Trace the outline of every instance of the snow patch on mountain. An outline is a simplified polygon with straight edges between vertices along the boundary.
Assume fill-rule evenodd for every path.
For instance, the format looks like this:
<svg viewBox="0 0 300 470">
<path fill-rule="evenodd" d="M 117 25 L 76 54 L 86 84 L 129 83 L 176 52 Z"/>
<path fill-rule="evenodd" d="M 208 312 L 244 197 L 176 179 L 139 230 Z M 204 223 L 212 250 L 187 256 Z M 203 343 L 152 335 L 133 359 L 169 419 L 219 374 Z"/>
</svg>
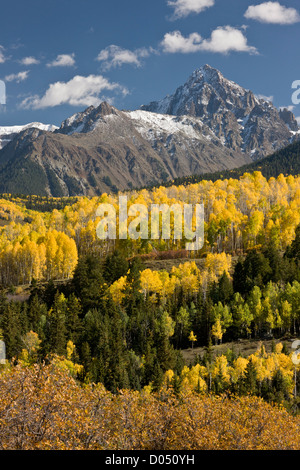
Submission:
<svg viewBox="0 0 300 470">
<path fill-rule="evenodd" d="M 0 149 L 1 149 L 11 141 L 16 135 L 25 130 L 33 128 L 49 132 L 54 132 L 58 127 L 54 125 L 50 124 L 45 124 L 38 122 L 33 122 L 25 125 L 5 126 L 0 126 Z"/>
<path fill-rule="evenodd" d="M 125 113 L 128 117 L 132 119 L 136 128 L 141 135 L 148 140 L 153 140 L 163 134 L 172 135 L 182 133 L 186 138 L 202 140 L 206 138 L 210 140 L 215 136 L 210 132 L 199 118 L 193 118 L 189 116 L 180 116 L 180 117 L 163 114 L 154 113 L 140 110 L 130 111 Z"/>
</svg>

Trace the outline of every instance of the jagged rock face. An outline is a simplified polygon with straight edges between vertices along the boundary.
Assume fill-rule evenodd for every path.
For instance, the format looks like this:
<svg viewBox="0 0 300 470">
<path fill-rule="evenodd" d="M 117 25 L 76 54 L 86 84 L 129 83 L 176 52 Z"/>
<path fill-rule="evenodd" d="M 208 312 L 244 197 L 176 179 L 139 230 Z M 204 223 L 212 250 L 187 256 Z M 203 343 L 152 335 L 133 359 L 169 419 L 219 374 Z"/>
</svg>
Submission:
<svg viewBox="0 0 300 470">
<path fill-rule="evenodd" d="M 192 74 L 185 85 L 178 88 L 174 94 L 135 111 L 121 111 L 105 102 L 96 107 L 91 107 L 66 119 L 59 128 L 27 125 L 8 137 L 0 153 L 0 193 L 4 192 L 55 196 L 84 195 L 92 196 L 100 193 L 141 187 L 164 182 L 179 177 L 225 170 L 239 167 L 285 146 L 300 136 L 297 123 L 291 111 L 279 111 L 270 103 L 255 97 L 253 93 L 224 78 L 220 72 L 207 65 Z"/>
<path fill-rule="evenodd" d="M 117 115 L 117 110 L 106 102 L 102 102 L 96 109 L 94 106 L 91 106 L 84 111 L 76 114 L 65 120 L 57 131 L 59 133 L 68 134 L 70 135 L 74 133 L 85 133 L 90 132 L 94 130 L 95 126 L 99 121 L 106 116 L 113 115 Z"/>
<path fill-rule="evenodd" d="M 280 117 L 290 129 L 292 131 L 297 132 L 299 129 L 298 123 L 294 115 L 291 111 L 286 108 L 282 109 L 281 109 L 279 113 Z"/>
<path fill-rule="evenodd" d="M 255 159 L 261 158 L 289 144 L 295 137 L 292 131 L 297 132 L 299 129 L 296 119 L 290 111 L 279 112 L 270 102 L 258 98 L 250 91 L 243 88 L 226 78 L 217 70 L 207 65 L 194 72 L 185 84 L 177 89 L 173 95 L 168 96 L 161 101 L 153 102 L 148 105 L 143 105 L 140 109 L 153 112 L 180 116 L 187 115 L 199 117 L 215 134 L 222 142 L 225 147 L 241 151 Z"/>
</svg>

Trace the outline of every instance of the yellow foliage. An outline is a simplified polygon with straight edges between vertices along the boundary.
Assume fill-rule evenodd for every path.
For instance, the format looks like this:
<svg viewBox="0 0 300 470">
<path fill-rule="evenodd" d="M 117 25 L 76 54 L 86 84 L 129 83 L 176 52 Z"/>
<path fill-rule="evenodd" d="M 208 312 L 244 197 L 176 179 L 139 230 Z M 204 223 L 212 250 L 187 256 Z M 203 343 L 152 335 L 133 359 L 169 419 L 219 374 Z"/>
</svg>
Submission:
<svg viewBox="0 0 300 470">
<path fill-rule="evenodd" d="M 212 378 L 220 377 L 223 381 L 228 382 L 230 381 L 230 369 L 228 363 L 228 361 L 225 355 L 221 355 L 216 358 L 214 365 L 212 369 Z"/>
<path fill-rule="evenodd" d="M 205 243 L 203 253 L 207 254 L 203 270 L 196 269 L 192 262 L 175 269 L 170 274 L 168 286 L 161 277 L 154 278 L 148 282 L 153 283 L 155 292 L 161 291 L 163 296 L 172 295 L 176 286 L 174 278 L 182 284 L 186 292 L 194 293 L 200 285 L 204 290 L 208 284 L 217 280 L 224 272 L 231 274 L 231 258 L 228 253 L 242 252 L 253 246 L 264 246 L 271 243 L 284 251 L 294 238 L 296 228 L 300 221 L 300 177 L 282 176 L 266 180 L 259 171 L 252 174 L 246 172 L 239 180 L 229 179 L 214 181 L 203 181 L 185 186 L 160 187 L 153 190 L 132 191 L 127 194 L 130 205 L 138 202 L 147 206 L 149 210 L 151 204 L 179 204 L 203 202 L 205 215 Z M 0 282 L 4 285 L 17 285 L 30 283 L 33 278 L 40 280 L 71 278 L 78 259 L 78 253 L 97 253 L 104 254 L 111 249 L 118 248 L 119 241 L 102 241 L 97 238 L 96 232 L 97 220 L 96 211 L 100 203 L 109 203 L 118 209 L 118 195 L 103 194 L 99 197 L 82 197 L 74 198 L 74 203 L 61 210 L 54 209 L 50 212 L 28 211 L 22 198 L 14 198 L 10 195 L 0 201 L 0 217 L 4 223 L 0 228 L 0 255 L 1 277 Z M 185 240 L 151 240 L 152 250 L 170 250 L 185 249 Z M 141 246 L 140 240 L 127 240 L 129 253 L 147 252 L 149 247 Z M 175 221 L 171 217 L 171 234 L 173 234 Z"/>
<path fill-rule="evenodd" d="M 53 363 L 29 366 L 19 365 L 1 369 L 0 374 L 0 441 L 3 450 L 111 450 L 117 449 L 126 451 L 159 449 L 192 451 L 197 450 L 300 450 L 299 432 L 300 416 L 293 416 L 281 407 L 271 405 L 256 397 L 240 397 L 214 396 L 199 392 L 203 383 L 201 367 L 196 366 L 190 370 L 183 369 L 184 390 L 176 397 L 171 388 L 155 393 L 148 387 L 140 392 L 123 390 L 116 394 L 108 392 L 101 384 L 81 386 L 71 375 L 67 364 L 55 358 Z M 223 357 L 222 364 L 227 367 Z"/>
<path fill-rule="evenodd" d="M 249 362 L 247 358 L 243 358 L 241 356 L 234 360 L 233 367 L 229 370 L 231 371 L 230 373 L 233 381 L 236 382 L 241 378 L 243 378 L 245 376 L 245 372 Z"/>
<path fill-rule="evenodd" d="M 203 379 L 203 375 L 205 375 L 206 371 L 205 367 L 201 366 L 198 364 L 190 368 L 186 366 L 185 365 L 181 373 L 182 382 L 182 386 L 184 390 L 190 389 L 195 390 L 197 389 L 199 391 L 204 392 L 207 390 L 207 386 L 205 380 Z"/>
<path fill-rule="evenodd" d="M 127 276 L 122 276 L 116 281 L 112 284 L 110 285 L 109 290 L 110 293 L 114 302 L 118 304 L 121 304 L 125 294 L 124 293 L 124 289 L 126 285 Z"/>
<path fill-rule="evenodd" d="M 216 341 L 219 340 L 221 340 L 223 336 L 222 326 L 221 323 L 220 318 L 217 318 L 216 322 L 213 325 L 211 331 L 212 336 L 214 337 Z"/>
</svg>

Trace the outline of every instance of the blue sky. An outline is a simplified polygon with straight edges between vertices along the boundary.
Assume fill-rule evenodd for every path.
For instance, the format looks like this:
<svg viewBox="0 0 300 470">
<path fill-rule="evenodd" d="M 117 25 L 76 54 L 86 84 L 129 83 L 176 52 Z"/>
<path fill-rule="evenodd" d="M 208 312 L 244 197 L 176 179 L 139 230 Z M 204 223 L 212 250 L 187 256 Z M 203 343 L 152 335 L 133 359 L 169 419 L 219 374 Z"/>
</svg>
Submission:
<svg viewBox="0 0 300 470">
<path fill-rule="evenodd" d="M 66 118 L 92 104 L 96 105 L 103 100 L 111 101 L 118 109 L 137 109 L 140 105 L 162 98 L 184 83 L 194 70 L 205 64 L 218 68 L 225 76 L 257 94 L 271 98 L 276 107 L 291 106 L 296 116 L 300 118 L 300 105 L 292 104 L 292 83 L 300 78 L 300 9 L 299 0 L 260 1 L 254 0 L 119 0 L 104 1 L 100 0 L 28 0 L 15 2 L 2 2 L 1 9 L 0 52 L 0 79 L 6 83 L 6 107 L 0 111 L 0 126 L 19 124 L 37 121 L 59 125 Z"/>
</svg>

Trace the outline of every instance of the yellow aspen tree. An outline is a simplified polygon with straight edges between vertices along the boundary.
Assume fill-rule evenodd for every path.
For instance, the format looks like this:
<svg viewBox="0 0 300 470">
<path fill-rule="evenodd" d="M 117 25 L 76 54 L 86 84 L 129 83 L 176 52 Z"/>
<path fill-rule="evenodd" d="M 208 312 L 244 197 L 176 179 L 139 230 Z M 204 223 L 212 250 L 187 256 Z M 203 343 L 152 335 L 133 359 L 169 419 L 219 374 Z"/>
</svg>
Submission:
<svg viewBox="0 0 300 470">
<path fill-rule="evenodd" d="M 223 334 L 222 326 L 221 321 L 219 317 L 217 317 L 213 325 L 212 326 L 211 333 L 213 337 L 215 340 L 215 344 L 218 344 L 219 341 L 222 342 Z"/>
<path fill-rule="evenodd" d="M 190 338 L 188 338 L 191 343 L 192 348 L 193 350 L 194 344 L 197 340 L 197 336 L 195 335 L 193 331 L 191 331 L 189 337 Z"/>
<path fill-rule="evenodd" d="M 204 392 L 207 390 L 207 386 L 203 376 L 206 372 L 204 367 L 198 364 L 189 368 L 188 366 L 184 366 L 181 372 L 181 381 L 182 387 L 184 391 L 195 390 L 199 392 Z"/>
<path fill-rule="evenodd" d="M 45 238 L 46 256 L 46 274 L 47 280 L 52 279 L 54 278 L 56 274 L 56 270 L 55 261 L 57 250 L 58 249 L 56 240 L 55 231 L 51 231 L 46 234 Z"/>
<path fill-rule="evenodd" d="M 238 358 L 234 360 L 233 365 L 230 371 L 231 380 L 235 383 L 239 381 L 239 379 L 244 378 L 245 376 L 246 371 L 248 363 L 249 363 L 248 359 L 240 356 Z"/>
<path fill-rule="evenodd" d="M 220 377 L 224 382 L 230 383 L 230 370 L 229 366 L 228 361 L 225 355 L 221 355 L 216 358 L 212 371 L 212 378 Z"/>
<path fill-rule="evenodd" d="M 122 276 L 112 284 L 109 287 L 109 292 L 112 297 L 113 301 L 118 304 L 121 305 L 123 300 L 125 296 L 124 289 L 125 291 L 127 277 L 126 276 Z"/>
</svg>

